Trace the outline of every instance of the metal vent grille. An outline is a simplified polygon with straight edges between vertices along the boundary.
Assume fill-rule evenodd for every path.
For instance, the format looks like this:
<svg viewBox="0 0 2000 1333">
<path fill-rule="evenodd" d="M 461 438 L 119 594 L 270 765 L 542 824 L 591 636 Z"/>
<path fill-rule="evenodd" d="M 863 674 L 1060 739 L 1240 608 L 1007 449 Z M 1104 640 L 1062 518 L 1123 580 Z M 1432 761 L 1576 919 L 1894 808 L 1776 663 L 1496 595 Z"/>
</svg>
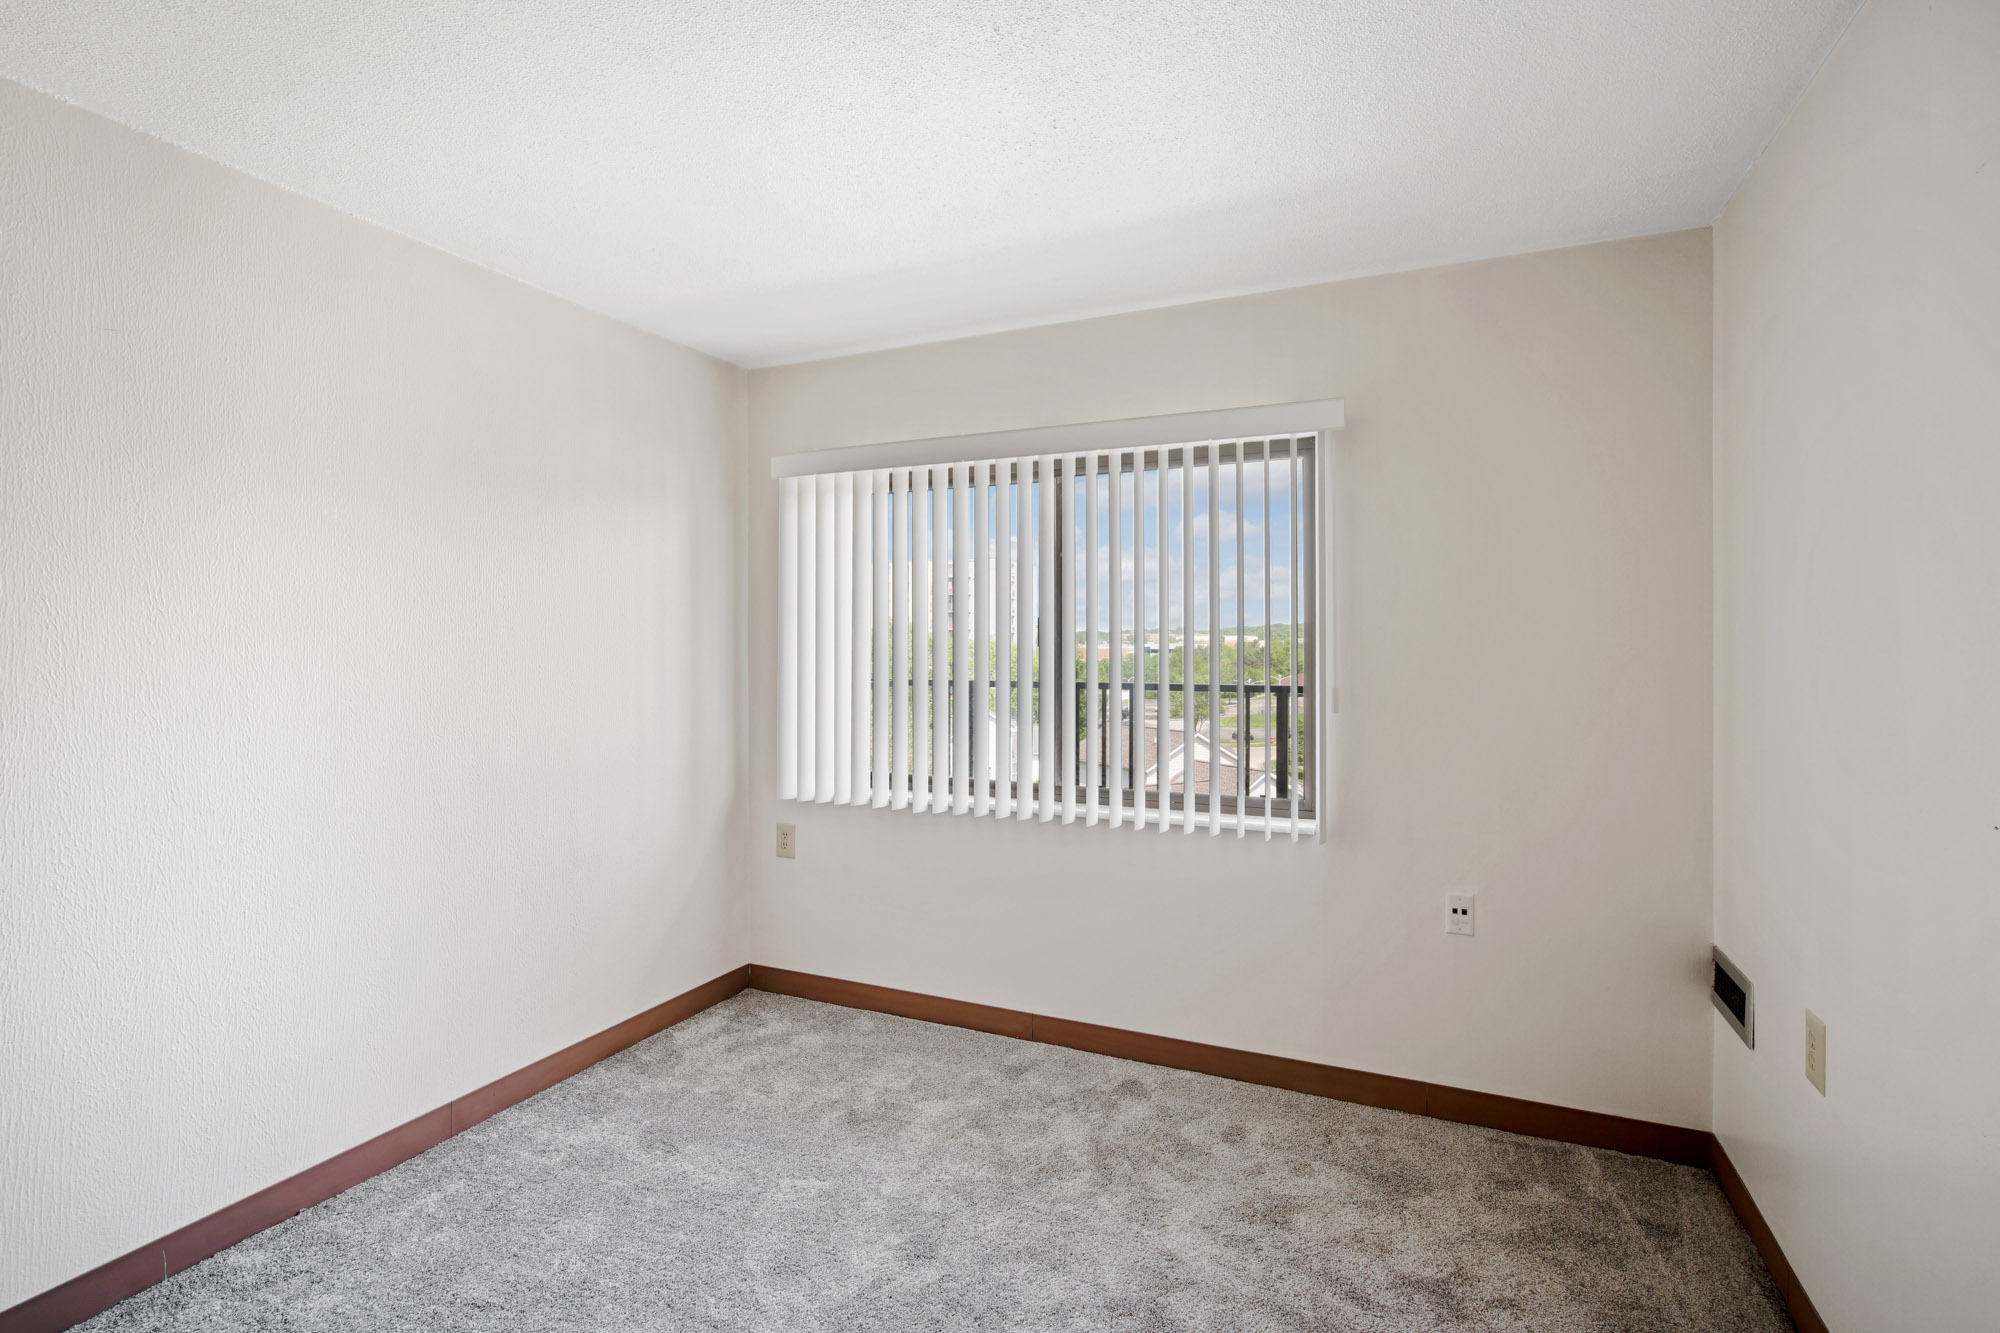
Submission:
<svg viewBox="0 0 2000 1333">
<path fill-rule="evenodd" d="M 1754 1048 L 1754 987 L 1745 974 L 1718 948 L 1712 948 L 1712 976 L 1711 999 L 1714 1006 L 1749 1048 Z"/>
</svg>

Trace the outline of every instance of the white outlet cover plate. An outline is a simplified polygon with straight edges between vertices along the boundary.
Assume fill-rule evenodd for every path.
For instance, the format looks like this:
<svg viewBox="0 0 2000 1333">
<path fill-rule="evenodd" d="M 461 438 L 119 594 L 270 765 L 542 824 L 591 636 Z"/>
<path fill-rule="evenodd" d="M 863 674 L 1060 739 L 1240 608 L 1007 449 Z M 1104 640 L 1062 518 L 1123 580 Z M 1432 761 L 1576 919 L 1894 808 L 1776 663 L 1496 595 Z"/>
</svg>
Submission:
<svg viewBox="0 0 2000 1333">
<path fill-rule="evenodd" d="M 1476 895 L 1469 892 L 1451 892 L 1446 895 L 1446 934 L 1469 936 L 1475 935 L 1476 905 Z"/>
</svg>

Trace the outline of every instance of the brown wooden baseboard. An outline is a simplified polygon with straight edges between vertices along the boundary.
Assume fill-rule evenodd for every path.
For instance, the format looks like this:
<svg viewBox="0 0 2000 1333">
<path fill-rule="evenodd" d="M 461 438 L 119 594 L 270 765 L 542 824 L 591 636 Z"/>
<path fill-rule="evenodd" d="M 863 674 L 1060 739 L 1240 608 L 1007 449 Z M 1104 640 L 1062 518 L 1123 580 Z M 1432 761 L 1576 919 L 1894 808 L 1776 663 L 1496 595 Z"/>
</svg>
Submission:
<svg viewBox="0 0 2000 1333">
<path fill-rule="evenodd" d="M 1828 1333 L 1828 1329 L 1778 1243 L 1775 1236 L 1719 1140 L 1711 1134 L 1711 1168 L 1719 1184 L 1765 1262 L 1774 1282 L 1787 1304 L 1798 1333 Z"/>
<path fill-rule="evenodd" d="M 1429 1085 L 1418 1081 L 1069 1020 L 1035 1015 L 1031 1023 L 1034 1040 L 1134 1061 L 1192 1071 L 1334 1099 L 1424 1115 Z"/>
<path fill-rule="evenodd" d="M 740 992 L 750 985 L 750 967 L 735 969 L 453 1101 L 451 1133 L 459 1133 L 485 1119 L 576 1074 L 582 1070 Z"/>
<path fill-rule="evenodd" d="M 113 1260 L 0 1313 L 0 1329 L 8 1333 L 59 1333 L 164 1280 L 163 1250 L 156 1242 Z"/>
<path fill-rule="evenodd" d="M 1707 1132 L 1143 1033 L 754 964 L 731 971 L 63 1284 L 0 1313 L 0 1333 L 58 1333 L 304 1209 L 322 1202 L 610 1056 L 748 988 L 1024 1039 L 1464 1123 L 1711 1168 L 1769 1269 L 1801 1333 L 1828 1331 L 1722 1146 Z"/>
<path fill-rule="evenodd" d="M 1432 1117 L 1705 1167 L 1710 1161 L 1709 1135 L 1703 1131 L 1474 1091 L 1405 1078 L 1223 1047 L 753 964 L 750 985 L 761 990 L 1079 1049 L 1106 1055 Z"/>
<path fill-rule="evenodd" d="M 1801 1333 L 1826 1333 L 1826 1328 L 1719 1142 L 1709 1132 L 1368 1072 L 1222 1047 L 754 964 L 749 985 L 761 990 L 1074 1048 L 1111 1056 L 1537 1137 L 1618 1151 L 1711 1169 L 1767 1264 Z"/>
<path fill-rule="evenodd" d="M 729 972 L 252 1195 L 0 1313 L 0 1333 L 59 1333 L 196 1263 L 412 1157 L 516 1103 L 747 988 L 751 969 L 742 966 Z"/>
<path fill-rule="evenodd" d="M 1522 1134 L 1660 1159 L 1683 1165 L 1707 1167 L 1710 1135 L 1705 1131 L 1498 1095 L 1431 1084 L 1426 1113 L 1432 1117 Z"/>
<path fill-rule="evenodd" d="M 171 1276 L 431 1148 L 451 1136 L 451 1108 L 447 1104 L 177 1230 L 157 1243 L 162 1253 L 164 1274 Z"/>
<path fill-rule="evenodd" d="M 1024 1039 L 1032 1039 L 1032 1017 L 1024 1012 L 771 967 L 751 965 L 749 986 L 763 991 Z"/>
</svg>

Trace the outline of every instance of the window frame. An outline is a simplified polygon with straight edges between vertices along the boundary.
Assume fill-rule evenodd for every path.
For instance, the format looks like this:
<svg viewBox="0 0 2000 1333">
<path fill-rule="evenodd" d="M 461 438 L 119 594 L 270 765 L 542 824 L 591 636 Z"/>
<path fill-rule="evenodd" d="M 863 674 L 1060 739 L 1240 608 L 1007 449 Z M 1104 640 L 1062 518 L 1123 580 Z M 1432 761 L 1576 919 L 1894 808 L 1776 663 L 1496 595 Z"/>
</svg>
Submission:
<svg viewBox="0 0 2000 1333">
<path fill-rule="evenodd" d="M 814 478 L 824 474 L 887 470 L 891 481 L 889 505 L 911 504 L 914 488 L 902 483 L 918 469 L 953 468 L 953 480 L 941 494 L 954 497 L 959 492 L 961 465 L 992 465 L 991 475 L 981 471 L 977 491 L 982 504 L 998 504 L 987 497 L 1023 496 L 1021 468 L 1028 467 L 1027 482 L 1040 484 L 1044 467 L 1053 461 L 1058 484 L 1048 561 L 1053 562 L 1054 607 L 1040 597 L 1035 608 L 1037 667 L 1024 675 L 1020 669 L 1017 643 L 1005 682 L 995 670 L 987 683 L 991 690 L 1008 690 L 1010 739 L 982 764 L 974 754 L 972 772 L 1005 766 L 1016 755 L 1028 725 L 1014 702 L 1024 698 L 1044 700 L 1064 687 L 1061 678 L 1046 679 L 1051 662 L 1059 661 L 1067 625 L 1078 616 L 1078 575 L 1074 528 L 1083 515 L 1071 486 L 1084 473 L 1077 465 L 1089 457 L 1099 478 L 1115 472 L 1120 480 L 1112 495 L 1122 497 L 1122 478 L 1133 473 L 1134 520 L 1141 530 L 1133 537 L 1135 558 L 1144 540 L 1144 517 L 1155 514 L 1155 533 L 1165 524 L 1159 501 L 1148 511 L 1143 494 L 1147 478 L 1182 472 L 1191 481 L 1195 466 L 1243 466 L 1236 476 L 1239 497 L 1245 496 L 1243 476 L 1255 464 L 1282 462 L 1289 467 L 1293 458 L 1286 445 L 1296 448 L 1298 489 L 1287 502 L 1287 516 L 1294 529 L 1286 541 L 1291 616 L 1281 622 L 1270 620 L 1271 595 L 1263 597 L 1266 649 L 1282 625 L 1290 636 L 1291 672 L 1282 686 L 1270 678 L 1268 661 L 1261 681 L 1242 679 L 1242 656 L 1237 656 L 1237 680 L 1195 682 L 1194 628 L 1185 584 L 1181 599 L 1182 683 L 1123 679 L 1122 635 L 1130 631 L 1141 676 L 1146 655 L 1145 604 L 1131 608 L 1132 620 L 1120 609 L 1117 626 L 1120 647 L 1118 681 L 1099 680 L 1100 714 L 1109 717 L 1109 697 L 1116 692 L 1121 721 L 1126 698 L 1135 700 L 1137 719 L 1144 719 L 1148 692 L 1161 701 L 1151 730 L 1120 725 L 1120 760 L 1108 766 L 1108 774 L 1137 780 L 1130 786 L 1099 785 L 1093 794 L 1084 780 L 1064 786 L 1058 779 L 1051 802 L 1061 822 L 1082 822 L 1086 805 L 1107 814 L 1114 806 L 1140 826 L 1158 825 L 1163 803 L 1171 823 L 1185 825 L 1190 802 L 1195 825 L 1235 827 L 1240 834 L 1251 831 L 1304 833 L 1323 840 L 1332 804 L 1332 731 L 1339 706 L 1337 608 L 1332 594 L 1334 469 L 1333 432 L 1344 427 L 1344 404 L 1340 399 L 1035 429 L 843 448 L 774 457 L 770 465 L 773 478 Z M 1282 704 L 1289 715 L 1305 710 L 1298 728 L 1298 805 L 1294 816 L 1290 795 L 1247 795 L 1253 770 L 1247 761 L 1252 707 L 1236 706 L 1236 783 L 1229 793 L 1181 791 L 1177 787 L 1195 785 L 1191 775 L 1181 783 L 1143 783 L 1145 745 L 1154 737 L 1154 771 L 1163 765 L 1170 694 L 1196 689 L 1211 690 L 1215 697 L 1236 693 L 1242 701 L 1262 696 L 1266 721 L 1264 745 L 1274 766 L 1290 747 L 1275 736 L 1271 714 Z M 1024 795 L 1038 810 L 1046 773 L 1024 783 L 1017 774 L 976 775 L 966 786 L 975 795 L 984 786 L 974 813 L 985 813 L 1005 791 L 1010 799 L 997 801 L 999 806 L 1019 812 Z M 948 682 L 932 661 L 928 695 L 935 720 L 939 703 L 952 712 L 967 710 L 966 726 L 984 736 L 972 691 L 977 687 L 972 677 L 960 682 L 956 671 Z M 926 773 L 921 780 L 914 764 L 906 775 L 905 805 L 915 804 L 919 790 L 928 798 L 922 808 L 962 810 L 967 793 L 956 790 L 951 773 Z M 1051 759 L 1067 744 L 1081 756 L 1090 739 L 1080 717 L 1055 726 L 1058 747 Z M 1006 579 L 1019 576 L 1019 554 L 1011 556 L 1011 566 L 998 560 L 990 535 L 987 547 L 971 557 L 983 570 L 990 559 L 994 569 L 1008 568 L 1000 596 L 1008 597 Z M 1209 625 L 1211 673 L 1220 656 L 1225 628 Z M 1238 635 L 1247 637 L 1256 626 L 1242 621 L 1248 598 L 1239 594 L 1235 600 Z M 1154 660 L 1164 665 L 1171 658 L 1166 625 L 1162 624 Z M 1105 562 L 1121 575 L 1125 535 L 1120 534 L 1118 552 Z M 1193 707 L 1186 707 L 1182 746 L 1191 746 Z M 1268 588 L 1271 533 L 1266 523 L 1263 558 Z M 1218 561 L 1217 543 L 1204 539 L 1208 563 Z M 1220 751 L 1222 738 L 1211 725 L 1210 756 Z M 1172 548 L 1162 543 L 1156 549 L 1163 564 L 1172 558 Z M 921 490 L 927 497 L 936 490 L 935 479 L 927 475 Z M 1182 525 L 1189 523 L 1185 507 L 1192 500 L 1192 489 L 1183 493 Z M 894 787 L 888 778 L 869 784 L 878 799 L 885 784 Z M 1110 738 L 1099 727 L 1099 750 L 1109 752 Z M 1184 560 L 1198 548 L 1187 538 L 1180 554 Z M 949 660 L 955 665 L 959 648 L 953 631 Z M 909 672 L 913 694 L 919 679 L 914 659 Z M 1076 683 L 1079 698 L 1087 698 L 1088 684 L 1080 678 Z M 1259 488 L 1263 507 L 1270 504 L 1269 485 Z M 796 790 L 787 792 L 782 769 L 779 795 L 796 797 Z M 1080 663 L 1089 650 L 1081 640 L 1075 645 Z M 1220 621 L 1219 602 L 1212 602 L 1210 620 Z M 871 804 L 858 790 L 849 804 Z M 834 799 L 830 792 L 804 798 L 823 802 Z M 1280 770 L 1266 766 L 1261 776 L 1268 781 Z M 1223 510 L 1211 494 L 1208 503 L 1213 514 Z M 955 736 L 959 719 L 943 722 Z M 785 702 L 781 698 L 779 726 L 784 727 Z M 969 751 L 981 748 L 981 741 L 968 739 Z M 930 626 L 933 646 L 941 626 Z M 1246 502 L 1240 497 L 1235 503 L 1240 514 Z M 785 596 L 796 598 L 796 589 L 788 587 Z M 996 652 L 1000 645 L 997 635 L 990 640 Z M 1301 577 L 1310 582 L 1302 591 L 1298 586 Z M 786 746 L 781 736 L 781 763 Z M 781 686 L 787 675 L 781 666 Z M 1194 762 L 1190 752 L 1183 764 Z"/>
</svg>

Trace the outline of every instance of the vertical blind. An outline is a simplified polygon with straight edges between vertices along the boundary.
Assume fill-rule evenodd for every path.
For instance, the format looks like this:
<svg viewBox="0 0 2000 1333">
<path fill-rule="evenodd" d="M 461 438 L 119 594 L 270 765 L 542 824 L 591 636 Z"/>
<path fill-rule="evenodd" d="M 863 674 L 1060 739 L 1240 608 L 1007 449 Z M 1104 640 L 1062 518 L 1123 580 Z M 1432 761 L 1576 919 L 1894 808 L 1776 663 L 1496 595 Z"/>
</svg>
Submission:
<svg viewBox="0 0 2000 1333">
<path fill-rule="evenodd" d="M 1146 830 L 1298 836 L 1315 828 L 1317 739 L 1315 581 L 1317 434 L 878 468 L 781 478 L 779 792 L 785 799 Z"/>
</svg>

